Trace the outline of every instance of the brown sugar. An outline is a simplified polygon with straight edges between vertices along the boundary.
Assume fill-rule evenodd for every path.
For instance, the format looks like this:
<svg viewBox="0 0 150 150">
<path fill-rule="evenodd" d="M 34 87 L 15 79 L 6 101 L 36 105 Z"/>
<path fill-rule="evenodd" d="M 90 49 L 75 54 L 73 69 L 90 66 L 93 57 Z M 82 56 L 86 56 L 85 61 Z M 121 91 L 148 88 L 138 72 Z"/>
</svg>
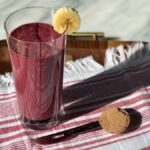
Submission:
<svg viewBox="0 0 150 150">
<path fill-rule="evenodd" d="M 130 117 L 128 113 L 126 113 L 128 112 L 120 108 L 110 108 L 108 109 L 102 113 L 98 121 L 101 126 L 103 129 L 112 133 L 120 133 L 125 132 L 128 127 L 130 123 Z"/>
</svg>

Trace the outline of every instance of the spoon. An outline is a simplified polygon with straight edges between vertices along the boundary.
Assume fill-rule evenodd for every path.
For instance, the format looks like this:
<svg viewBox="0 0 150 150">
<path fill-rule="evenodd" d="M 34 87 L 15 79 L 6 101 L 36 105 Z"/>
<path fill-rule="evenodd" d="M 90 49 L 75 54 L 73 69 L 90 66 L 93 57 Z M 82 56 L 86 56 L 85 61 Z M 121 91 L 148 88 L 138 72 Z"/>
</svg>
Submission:
<svg viewBox="0 0 150 150">
<path fill-rule="evenodd" d="M 99 125 L 98 121 L 94 122 L 93 122 L 80 126 L 67 130 L 57 133 L 50 135 L 49 135 L 42 137 L 34 139 L 33 138 L 34 142 L 35 142 L 39 144 L 52 144 L 57 143 L 63 141 L 65 141 L 76 136 L 80 134 L 82 134 L 86 132 L 91 131 L 94 129 L 101 129 L 100 125 Z"/>
<path fill-rule="evenodd" d="M 39 144 L 52 144 L 60 142 L 65 141 L 74 137 L 80 134 L 82 134 L 86 132 L 98 130 L 103 129 L 111 133 L 115 133 L 116 134 L 126 132 L 129 128 L 133 122 L 134 119 L 134 121 L 135 123 L 135 116 L 137 118 L 139 118 L 139 114 L 135 111 L 132 110 L 132 113 L 133 114 L 129 114 L 131 111 L 129 113 L 125 110 L 120 108 L 110 108 L 106 110 L 100 115 L 98 121 L 93 122 L 83 125 L 70 129 L 60 132 L 51 135 L 43 136 L 45 137 L 40 137 L 35 139 L 31 139 L 35 142 Z M 123 116 L 124 120 L 123 118 L 120 122 L 119 120 L 120 116 Z M 118 124 L 119 125 L 122 124 L 119 128 Z M 137 116 L 133 115 L 134 114 L 138 115 Z M 124 121 L 125 119 L 126 121 L 125 123 Z M 113 128 L 109 128 L 112 127 L 113 125 Z M 108 122 L 107 123 L 107 124 L 104 123 Z M 124 122 L 124 126 L 123 123 L 123 121 Z M 135 126 L 135 124 L 134 122 L 134 126 Z M 106 119 L 108 120 L 105 120 Z"/>
</svg>

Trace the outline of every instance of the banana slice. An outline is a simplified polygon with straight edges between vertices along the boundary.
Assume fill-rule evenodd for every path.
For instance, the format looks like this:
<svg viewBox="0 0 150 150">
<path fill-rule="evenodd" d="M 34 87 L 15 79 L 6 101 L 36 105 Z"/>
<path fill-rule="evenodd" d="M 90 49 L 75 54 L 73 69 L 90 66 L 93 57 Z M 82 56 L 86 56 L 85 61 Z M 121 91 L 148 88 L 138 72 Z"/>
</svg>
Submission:
<svg viewBox="0 0 150 150">
<path fill-rule="evenodd" d="M 53 22 L 54 30 L 57 32 L 61 34 L 65 32 L 65 34 L 70 34 L 78 30 L 80 26 L 80 17 L 78 13 L 75 9 L 71 8 L 61 8 L 57 10 L 54 14 L 52 24 Z"/>
</svg>

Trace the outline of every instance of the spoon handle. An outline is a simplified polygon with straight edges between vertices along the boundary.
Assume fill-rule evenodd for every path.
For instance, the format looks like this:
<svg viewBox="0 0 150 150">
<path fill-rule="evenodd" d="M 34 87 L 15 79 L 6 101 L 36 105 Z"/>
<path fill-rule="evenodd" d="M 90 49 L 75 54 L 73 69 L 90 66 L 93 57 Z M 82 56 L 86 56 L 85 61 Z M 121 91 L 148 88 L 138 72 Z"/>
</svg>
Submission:
<svg viewBox="0 0 150 150">
<path fill-rule="evenodd" d="M 98 122 L 99 121 L 94 121 L 96 122 L 93 122 L 80 126 L 67 130 L 60 132 L 50 135 L 49 135 L 42 137 L 34 139 L 33 139 L 36 143 L 41 144 L 51 144 L 56 143 L 67 140 L 68 139 L 73 138 L 73 137 L 78 135 L 79 134 L 87 132 L 91 130 L 93 130 L 99 128 L 100 130 L 100 126 Z"/>
</svg>

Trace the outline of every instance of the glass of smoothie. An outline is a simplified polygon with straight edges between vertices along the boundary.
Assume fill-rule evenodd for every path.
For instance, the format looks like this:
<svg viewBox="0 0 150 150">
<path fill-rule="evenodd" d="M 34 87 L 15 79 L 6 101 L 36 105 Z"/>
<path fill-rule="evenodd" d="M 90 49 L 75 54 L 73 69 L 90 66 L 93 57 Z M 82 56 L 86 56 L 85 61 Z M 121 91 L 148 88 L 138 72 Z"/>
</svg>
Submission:
<svg viewBox="0 0 150 150">
<path fill-rule="evenodd" d="M 10 15 L 8 17 L 5 22 L 5 28 L 7 37 L 7 41 L 9 49 L 13 74 L 16 90 L 17 98 L 20 110 L 21 118 L 24 124 L 31 128 L 36 129 L 47 129 L 53 127 L 59 123 L 59 115 L 61 111 L 62 88 L 63 78 L 64 54 L 66 40 L 65 36 L 54 31 L 52 24 L 52 9 L 48 8 L 38 7 L 28 7 L 16 11 Z"/>
</svg>

